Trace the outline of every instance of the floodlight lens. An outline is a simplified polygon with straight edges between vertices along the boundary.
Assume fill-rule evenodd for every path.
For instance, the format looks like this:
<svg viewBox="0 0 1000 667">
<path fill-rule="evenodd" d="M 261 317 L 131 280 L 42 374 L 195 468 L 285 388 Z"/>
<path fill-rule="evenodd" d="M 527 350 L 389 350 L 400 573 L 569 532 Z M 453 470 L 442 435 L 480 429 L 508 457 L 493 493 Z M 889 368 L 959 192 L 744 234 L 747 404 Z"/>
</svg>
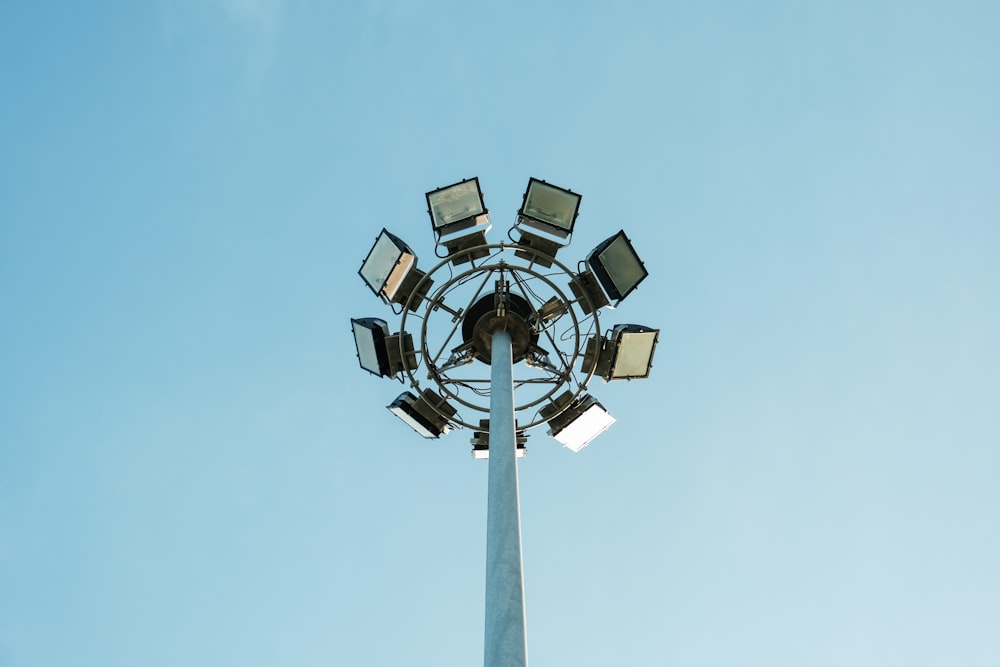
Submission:
<svg viewBox="0 0 1000 667">
<path fill-rule="evenodd" d="M 648 377 L 658 332 L 654 331 L 644 332 L 623 332 L 620 336 L 613 369 L 611 371 L 612 379 Z"/>
<path fill-rule="evenodd" d="M 388 356 L 385 339 L 388 334 L 388 329 L 385 321 L 375 318 L 365 318 L 363 319 L 352 319 L 352 326 L 360 364 L 363 369 L 375 375 L 384 376 L 389 375 L 389 367 Z"/>
<path fill-rule="evenodd" d="M 648 274 L 644 266 L 624 232 L 621 231 L 601 244 L 590 255 L 588 262 L 604 288 L 613 300 L 621 302 Z"/>
<path fill-rule="evenodd" d="M 609 428 L 616 420 L 600 404 L 595 401 L 580 415 L 564 428 L 552 436 L 557 440 L 573 451 L 578 452 L 595 438 Z"/>
<path fill-rule="evenodd" d="M 572 231 L 573 226 L 582 196 L 563 189 L 553 186 L 533 178 L 529 183 L 521 213 L 525 216 L 544 223 L 551 225 L 567 232 Z"/>
<path fill-rule="evenodd" d="M 443 227 L 485 214 L 485 210 L 477 179 L 471 179 L 427 194 L 434 229 L 439 230 Z"/>
<path fill-rule="evenodd" d="M 362 266 L 359 272 L 366 284 L 378 295 L 383 295 L 383 291 L 395 291 L 399 283 L 415 262 L 415 258 L 404 243 L 383 229 Z M 386 293 L 386 297 L 391 298 L 392 294 Z"/>
</svg>

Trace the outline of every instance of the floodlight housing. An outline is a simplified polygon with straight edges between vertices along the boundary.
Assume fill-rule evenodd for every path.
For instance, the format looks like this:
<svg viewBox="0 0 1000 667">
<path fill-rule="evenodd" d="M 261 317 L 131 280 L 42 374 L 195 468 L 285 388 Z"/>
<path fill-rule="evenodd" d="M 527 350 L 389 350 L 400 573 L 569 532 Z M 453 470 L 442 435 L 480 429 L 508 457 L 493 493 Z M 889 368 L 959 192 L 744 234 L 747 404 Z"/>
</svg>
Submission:
<svg viewBox="0 0 1000 667">
<path fill-rule="evenodd" d="M 389 330 L 386 322 L 377 318 L 352 318 L 351 320 L 359 361 L 361 368 L 376 376 L 385 377 L 390 375 L 387 347 L 384 340 L 389 336 Z"/>
<path fill-rule="evenodd" d="M 489 256 L 490 251 L 486 246 L 487 242 L 486 235 L 491 228 L 491 224 L 484 227 L 476 229 L 469 234 L 454 235 L 446 239 L 437 241 L 439 245 L 444 245 L 447 253 L 446 257 L 452 258 L 452 264 L 456 266 Z"/>
<path fill-rule="evenodd" d="M 353 318 L 351 319 L 360 367 L 378 377 L 391 377 L 404 370 L 413 370 L 417 366 L 412 334 L 405 332 L 390 335 L 387 323 L 379 318 Z"/>
<path fill-rule="evenodd" d="M 572 191 L 552 185 L 540 179 L 530 178 L 518 216 L 518 224 L 535 228 L 564 239 L 572 233 L 582 197 Z"/>
<path fill-rule="evenodd" d="M 607 295 L 610 301 L 614 301 L 616 305 L 632 292 L 648 274 L 644 264 L 638 256 L 624 231 L 619 232 L 598 245 L 587 258 L 587 263 Z"/>
<path fill-rule="evenodd" d="M 487 460 L 489 457 L 489 419 L 481 419 L 479 423 L 479 430 L 473 432 L 473 436 L 470 440 L 472 447 L 472 457 L 476 460 Z M 515 422 L 515 452 L 516 458 L 524 458 L 526 455 L 526 448 L 527 436 L 523 430 L 516 430 L 516 420 Z"/>
<path fill-rule="evenodd" d="M 601 287 L 600 283 L 594 273 L 590 269 L 576 275 L 570 284 L 570 288 L 583 312 L 588 315 L 605 306 L 609 306 L 610 302 Z"/>
<path fill-rule="evenodd" d="M 359 270 L 359 275 L 374 293 L 388 302 L 408 304 L 411 310 L 416 311 L 421 301 L 429 289 L 432 281 L 422 279 L 427 275 L 416 267 L 417 257 L 406 243 L 383 228 Z"/>
<path fill-rule="evenodd" d="M 397 397 L 387 408 L 424 438 L 433 439 L 447 433 L 451 430 L 450 419 L 456 414 L 457 410 L 431 389 L 425 389 L 418 397 L 408 391 L 404 392 Z"/>
<path fill-rule="evenodd" d="M 563 244 L 519 228 L 520 237 L 517 242 L 518 246 L 531 250 L 515 249 L 515 256 L 525 259 L 546 268 L 551 267 L 553 259 Z"/>
<path fill-rule="evenodd" d="M 549 422 L 549 434 L 574 452 L 578 452 L 595 438 L 609 428 L 616 420 L 596 399 L 588 394 L 584 394 L 575 398 L 568 391 L 540 410 L 540 415 Z"/>
<path fill-rule="evenodd" d="M 477 176 L 426 193 L 426 197 L 433 230 L 438 237 L 470 228 L 488 225 L 488 211 L 485 206 L 482 193 Z"/>
<path fill-rule="evenodd" d="M 583 368 L 586 373 L 593 369 L 595 375 L 603 378 L 606 382 L 614 380 L 628 380 L 648 377 L 651 369 L 653 356 L 658 339 L 659 330 L 635 324 L 622 324 L 614 327 L 608 337 L 602 338 L 594 336 L 588 342 L 583 362 Z"/>
</svg>

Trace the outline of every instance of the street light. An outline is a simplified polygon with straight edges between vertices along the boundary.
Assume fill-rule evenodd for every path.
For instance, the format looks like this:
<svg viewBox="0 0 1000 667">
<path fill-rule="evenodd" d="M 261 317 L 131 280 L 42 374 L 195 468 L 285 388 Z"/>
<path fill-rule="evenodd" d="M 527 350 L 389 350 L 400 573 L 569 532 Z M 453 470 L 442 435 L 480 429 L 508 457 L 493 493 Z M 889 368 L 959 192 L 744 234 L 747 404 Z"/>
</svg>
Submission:
<svg viewBox="0 0 1000 667">
<path fill-rule="evenodd" d="M 639 324 L 616 325 L 603 337 L 599 316 L 605 307 L 620 304 L 648 274 L 623 230 L 600 243 L 587 257 L 583 269 L 571 269 L 555 258 L 572 237 L 582 197 L 571 191 L 531 177 L 506 242 L 490 245 L 485 241 L 490 224 L 478 178 L 471 178 L 425 193 L 438 262 L 425 273 L 416 268 L 416 253 L 397 237 L 383 228 L 359 272 L 368 287 L 388 304 L 401 304 L 399 333 L 391 334 L 388 322 L 375 317 L 351 319 L 361 369 L 379 377 L 396 377 L 410 386 L 386 407 L 423 438 L 437 439 L 458 427 L 471 430 L 472 458 L 488 460 L 487 525 L 484 662 L 487 667 L 523 667 L 527 664 L 517 459 L 524 457 L 528 429 L 546 425 L 552 438 L 577 453 L 616 420 L 586 389 L 592 378 L 615 380 L 648 377 L 659 331 Z M 553 276 L 569 278 L 569 291 Z M 442 283 L 431 292 L 434 276 Z"/>
</svg>

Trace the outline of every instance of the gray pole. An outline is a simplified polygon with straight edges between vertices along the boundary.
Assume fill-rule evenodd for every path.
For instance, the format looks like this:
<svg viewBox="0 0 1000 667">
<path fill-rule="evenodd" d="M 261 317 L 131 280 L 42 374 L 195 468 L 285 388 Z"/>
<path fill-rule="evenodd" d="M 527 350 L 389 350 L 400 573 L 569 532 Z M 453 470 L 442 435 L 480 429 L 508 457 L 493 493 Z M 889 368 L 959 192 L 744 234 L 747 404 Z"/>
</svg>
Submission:
<svg viewBox="0 0 1000 667">
<path fill-rule="evenodd" d="M 513 390 L 512 353 L 512 340 L 507 331 L 499 329 L 492 333 L 488 493 L 485 632 L 485 667 L 526 667 L 527 661 L 519 506 Z"/>
</svg>

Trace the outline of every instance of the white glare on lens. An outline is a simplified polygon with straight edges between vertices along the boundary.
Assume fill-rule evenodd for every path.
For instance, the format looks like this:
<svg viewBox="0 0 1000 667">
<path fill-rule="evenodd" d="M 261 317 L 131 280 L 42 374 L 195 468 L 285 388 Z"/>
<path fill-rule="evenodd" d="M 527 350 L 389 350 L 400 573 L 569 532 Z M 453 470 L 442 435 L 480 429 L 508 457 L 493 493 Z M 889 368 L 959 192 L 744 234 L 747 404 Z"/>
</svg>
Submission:
<svg viewBox="0 0 1000 667">
<path fill-rule="evenodd" d="M 576 453 L 591 441 L 610 427 L 616 420 L 599 405 L 594 404 L 576 419 L 553 437 Z"/>
</svg>

